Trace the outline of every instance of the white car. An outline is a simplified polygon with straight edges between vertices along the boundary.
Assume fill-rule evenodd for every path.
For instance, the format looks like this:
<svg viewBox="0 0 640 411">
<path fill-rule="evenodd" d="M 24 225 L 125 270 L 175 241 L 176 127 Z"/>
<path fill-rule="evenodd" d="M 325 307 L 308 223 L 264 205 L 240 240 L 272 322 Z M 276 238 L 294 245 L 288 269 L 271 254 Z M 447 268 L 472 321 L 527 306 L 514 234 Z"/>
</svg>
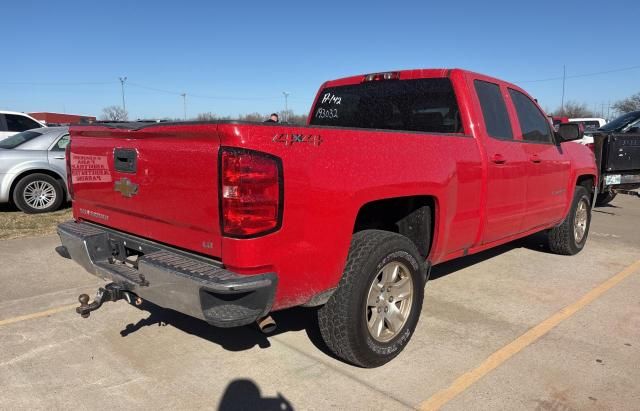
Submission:
<svg viewBox="0 0 640 411">
<path fill-rule="evenodd" d="M 585 145 L 593 144 L 594 140 L 590 133 L 598 129 L 606 124 L 608 122 L 602 118 L 569 118 L 568 122 L 571 123 L 582 124 L 584 128 L 584 132 L 585 134 L 583 138 L 574 142 L 576 142 Z"/>
<path fill-rule="evenodd" d="M 36 128 L 46 127 L 47 126 L 32 117 L 24 113 L 9 111 L 0 111 L 0 141 L 17 133 Z"/>
</svg>

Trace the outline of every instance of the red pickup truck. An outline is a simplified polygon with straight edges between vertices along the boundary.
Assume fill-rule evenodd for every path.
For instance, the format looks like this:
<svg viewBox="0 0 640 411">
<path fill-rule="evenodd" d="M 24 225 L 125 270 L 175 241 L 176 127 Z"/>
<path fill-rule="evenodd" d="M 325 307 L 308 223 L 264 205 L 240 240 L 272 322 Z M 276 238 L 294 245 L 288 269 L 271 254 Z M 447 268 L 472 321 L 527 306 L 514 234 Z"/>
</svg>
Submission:
<svg viewBox="0 0 640 411">
<path fill-rule="evenodd" d="M 295 306 L 317 306 L 320 329 L 326 344 L 338 357 L 358 366 L 372 367 L 387 363 L 404 348 L 416 328 L 431 265 L 471 254 L 544 230 L 548 233 L 551 251 L 569 255 L 581 251 L 588 236 L 592 197 L 597 174 L 592 152 L 584 146 L 562 142 L 582 137 L 577 126 L 564 123 L 556 133 L 535 101 L 516 85 L 464 70 L 431 69 L 367 74 L 327 82 L 320 86 L 306 126 L 226 121 L 170 123 L 116 123 L 72 127 L 68 163 L 74 220 L 60 225 L 58 254 L 74 260 L 91 273 L 111 281 L 90 304 L 88 296 L 81 296 L 78 312 L 85 317 L 104 302 L 122 299 L 139 303 L 142 299 L 204 320 L 215 326 L 230 327 L 268 320 L 271 312 Z"/>
</svg>

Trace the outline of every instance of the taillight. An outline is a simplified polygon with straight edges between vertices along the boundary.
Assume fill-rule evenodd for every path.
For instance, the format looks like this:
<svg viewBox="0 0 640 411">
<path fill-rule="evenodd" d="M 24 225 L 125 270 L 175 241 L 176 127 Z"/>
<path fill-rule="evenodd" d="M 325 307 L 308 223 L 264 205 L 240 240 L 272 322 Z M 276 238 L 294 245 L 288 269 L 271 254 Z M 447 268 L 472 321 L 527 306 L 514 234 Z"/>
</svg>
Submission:
<svg viewBox="0 0 640 411">
<path fill-rule="evenodd" d="M 281 160 L 276 157 L 263 153 L 243 149 L 231 148 L 222 148 L 219 156 L 221 220 L 221 226 L 223 235 L 242 238 L 262 235 L 278 230 L 282 222 L 283 192 Z"/>
<path fill-rule="evenodd" d="M 71 142 L 70 140 L 65 149 L 66 176 L 68 193 L 72 200 L 74 195 L 72 183 L 72 179 L 71 158 Z"/>
</svg>

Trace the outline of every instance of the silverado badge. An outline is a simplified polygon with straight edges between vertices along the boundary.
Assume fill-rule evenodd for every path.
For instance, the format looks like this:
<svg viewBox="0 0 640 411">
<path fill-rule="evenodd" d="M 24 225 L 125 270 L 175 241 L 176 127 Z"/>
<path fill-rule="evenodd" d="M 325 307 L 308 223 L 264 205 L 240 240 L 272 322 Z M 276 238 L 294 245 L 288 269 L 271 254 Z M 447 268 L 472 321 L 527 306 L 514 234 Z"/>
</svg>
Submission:
<svg viewBox="0 0 640 411">
<path fill-rule="evenodd" d="M 125 197 L 130 198 L 138 193 L 138 184 L 133 183 L 127 178 L 122 178 L 114 183 L 114 190 L 119 192 Z"/>
</svg>

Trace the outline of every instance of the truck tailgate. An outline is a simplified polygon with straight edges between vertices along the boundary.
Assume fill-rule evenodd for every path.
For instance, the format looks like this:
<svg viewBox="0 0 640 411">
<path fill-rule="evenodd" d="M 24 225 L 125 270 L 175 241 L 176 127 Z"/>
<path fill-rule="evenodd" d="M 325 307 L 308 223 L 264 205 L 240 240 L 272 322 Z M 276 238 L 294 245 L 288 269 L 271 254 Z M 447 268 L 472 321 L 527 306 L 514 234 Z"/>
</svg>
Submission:
<svg viewBox="0 0 640 411">
<path fill-rule="evenodd" d="M 640 135 L 613 134 L 608 137 L 608 142 L 605 153 L 605 171 L 640 171 Z"/>
<path fill-rule="evenodd" d="M 221 242 L 218 206 L 218 177 L 217 162 L 219 143 L 216 124 L 169 124 L 130 129 L 99 126 L 71 127 L 71 169 L 74 203 L 74 218 L 106 225 L 112 228 L 164 243 L 221 258 Z"/>
</svg>

